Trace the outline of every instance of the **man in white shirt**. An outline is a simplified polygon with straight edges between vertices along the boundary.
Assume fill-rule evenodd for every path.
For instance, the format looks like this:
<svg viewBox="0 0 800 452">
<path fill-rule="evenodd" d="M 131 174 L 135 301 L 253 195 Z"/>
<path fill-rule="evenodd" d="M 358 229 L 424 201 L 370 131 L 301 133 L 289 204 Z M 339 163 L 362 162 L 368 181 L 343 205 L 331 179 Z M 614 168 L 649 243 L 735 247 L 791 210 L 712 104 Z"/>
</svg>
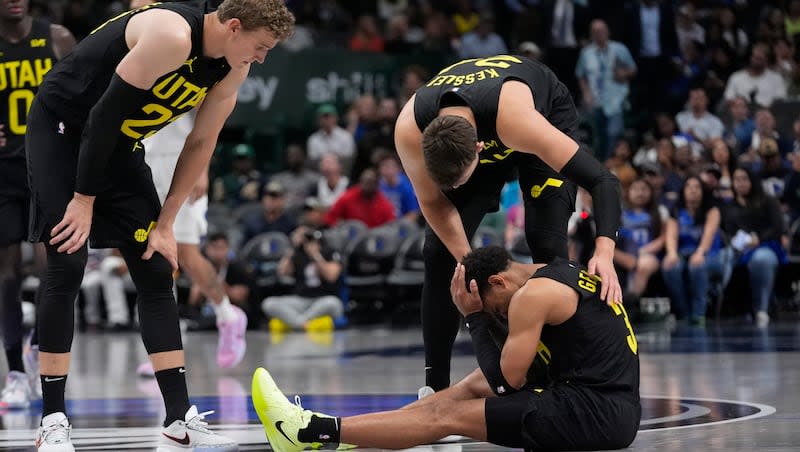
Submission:
<svg viewBox="0 0 800 452">
<path fill-rule="evenodd" d="M 757 44 L 752 47 L 749 66 L 733 73 L 729 79 L 725 90 L 724 97 L 729 103 L 738 96 L 744 97 L 751 104 L 755 103 L 764 107 L 769 107 L 777 99 L 787 97 L 787 89 L 784 79 L 777 73 L 768 68 L 768 47 L 763 44 Z"/>
<path fill-rule="evenodd" d="M 676 117 L 676 121 L 681 132 L 688 134 L 693 138 L 691 144 L 692 150 L 695 155 L 700 155 L 704 148 L 711 148 L 710 143 L 712 139 L 721 138 L 724 132 L 724 126 L 719 118 L 708 112 L 707 108 L 708 104 L 708 98 L 703 88 L 698 87 L 692 89 L 689 94 L 687 109 L 679 113 Z"/>
<path fill-rule="evenodd" d="M 208 206 L 208 167 L 196 184 L 189 198 L 182 206 L 176 216 L 173 229 L 177 245 L 179 265 L 200 288 L 206 297 L 212 301 L 220 337 L 217 352 L 217 363 L 222 368 L 230 368 L 235 366 L 242 360 L 246 348 L 245 335 L 247 323 L 247 316 L 241 309 L 231 303 L 222 286 L 216 276 L 216 272 L 209 261 L 202 255 L 199 245 L 207 230 L 206 214 Z M 151 169 L 155 186 L 162 203 L 167 196 L 180 153 L 188 134 L 192 129 L 196 115 L 192 110 L 156 134 L 143 141 L 146 151 L 145 158 Z M 145 377 L 150 375 L 149 362 L 141 365 L 137 372 Z"/>
<path fill-rule="evenodd" d="M 312 168 L 317 168 L 322 156 L 328 153 L 333 153 L 337 155 L 342 165 L 345 174 L 349 174 L 355 156 L 356 146 L 353 136 L 349 132 L 337 125 L 338 117 L 338 113 L 335 106 L 328 104 L 323 104 L 317 110 L 317 114 L 320 128 L 309 137 L 307 143 L 307 147 L 308 157 Z"/>
</svg>

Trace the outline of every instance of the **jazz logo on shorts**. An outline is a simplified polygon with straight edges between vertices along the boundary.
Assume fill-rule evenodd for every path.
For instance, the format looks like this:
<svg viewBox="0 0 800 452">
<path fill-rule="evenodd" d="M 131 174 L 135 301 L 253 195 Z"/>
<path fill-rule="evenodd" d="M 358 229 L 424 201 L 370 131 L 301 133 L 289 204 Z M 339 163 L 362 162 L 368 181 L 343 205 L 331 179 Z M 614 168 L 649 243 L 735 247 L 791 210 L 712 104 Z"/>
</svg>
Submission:
<svg viewBox="0 0 800 452">
<path fill-rule="evenodd" d="M 558 188 L 562 186 L 563 182 L 564 181 L 552 178 L 548 178 L 542 185 L 536 185 L 532 186 L 530 194 L 532 198 L 537 198 L 541 195 L 545 188 L 549 186 L 551 187 Z"/>
<path fill-rule="evenodd" d="M 153 227 L 157 225 L 157 221 L 151 221 L 147 229 L 146 230 L 141 228 L 136 230 L 134 233 L 134 239 L 140 243 L 144 243 L 148 238 L 149 234 Z"/>
</svg>

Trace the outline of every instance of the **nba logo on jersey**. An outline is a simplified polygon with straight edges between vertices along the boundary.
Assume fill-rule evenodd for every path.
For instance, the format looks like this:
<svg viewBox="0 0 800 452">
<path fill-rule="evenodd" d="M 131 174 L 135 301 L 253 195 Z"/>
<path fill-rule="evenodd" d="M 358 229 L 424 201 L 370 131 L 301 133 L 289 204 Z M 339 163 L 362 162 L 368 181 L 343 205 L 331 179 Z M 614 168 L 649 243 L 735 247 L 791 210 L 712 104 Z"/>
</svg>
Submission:
<svg viewBox="0 0 800 452">
<path fill-rule="evenodd" d="M 57 133 L 63 135 L 65 134 L 65 125 L 64 123 L 60 121 L 58 124 L 58 128 Z"/>
</svg>

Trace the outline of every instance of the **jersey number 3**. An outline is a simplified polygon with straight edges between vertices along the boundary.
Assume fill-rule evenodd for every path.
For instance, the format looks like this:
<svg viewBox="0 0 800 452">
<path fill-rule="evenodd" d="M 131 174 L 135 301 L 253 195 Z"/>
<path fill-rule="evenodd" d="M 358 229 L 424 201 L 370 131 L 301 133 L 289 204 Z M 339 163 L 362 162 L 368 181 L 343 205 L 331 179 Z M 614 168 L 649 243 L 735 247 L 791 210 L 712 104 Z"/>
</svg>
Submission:
<svg viewBox="0 0 800 452">
<path fill-rule="evenodd" d="M 627 337 L 626 337 L 628 345 L 633 354 L 638 354 L 638 343 L 626 311 L 623 305 L 615 303 L 610 306 L 617 316 L 622 315 L 627 329 L 629 333 Z M 581 270 L 579 274 L 578 286 L 587 291 L 593 293 L 597 292 L 597 283 L 599 282 L 599 278 L 588 274 L 585 270 Z"/>
</svg>

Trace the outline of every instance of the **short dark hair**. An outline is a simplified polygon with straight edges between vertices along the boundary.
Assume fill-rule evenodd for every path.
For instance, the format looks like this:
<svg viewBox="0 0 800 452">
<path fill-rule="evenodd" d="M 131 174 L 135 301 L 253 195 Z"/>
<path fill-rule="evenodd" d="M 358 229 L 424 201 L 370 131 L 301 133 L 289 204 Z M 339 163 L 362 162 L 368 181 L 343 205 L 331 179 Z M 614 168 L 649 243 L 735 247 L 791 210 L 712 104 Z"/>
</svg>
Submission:
<svg viewBox="0 0 800 452">
<path fill-rule="evenodd" d="M 207 243 L 215 242 L 218 241 L 222 240 L 226 242 L 227 243 L 229 243 L 229 240 L 227 234 L 223 232 L 214 232 L 216 233 L 209 234 L 207 237 Z"/>
<path fill-rule="evenodd" d="M 511 257 L 509 253 L 505 248 L 498 246 L 488 246 L 471 251 L 465 256 L 462 262 L 466 270 L 465 275 L 467 287 L 472 279 L 476 280 L 478 287 L 478 292 L 481 297 L 485 296 L 489 286 L 489 277 L 500 273 L 509 268 L 511 261 Z"/>
<path fill-rule="evenodd" d="M 422 147 L 425 165 L 430 176 L 440 187 L 451 188 L 455 185 L 476 157 L 477 131 L 465 118 L 451 115 L 437 117 L 423 131 Z"/>
</svg>

